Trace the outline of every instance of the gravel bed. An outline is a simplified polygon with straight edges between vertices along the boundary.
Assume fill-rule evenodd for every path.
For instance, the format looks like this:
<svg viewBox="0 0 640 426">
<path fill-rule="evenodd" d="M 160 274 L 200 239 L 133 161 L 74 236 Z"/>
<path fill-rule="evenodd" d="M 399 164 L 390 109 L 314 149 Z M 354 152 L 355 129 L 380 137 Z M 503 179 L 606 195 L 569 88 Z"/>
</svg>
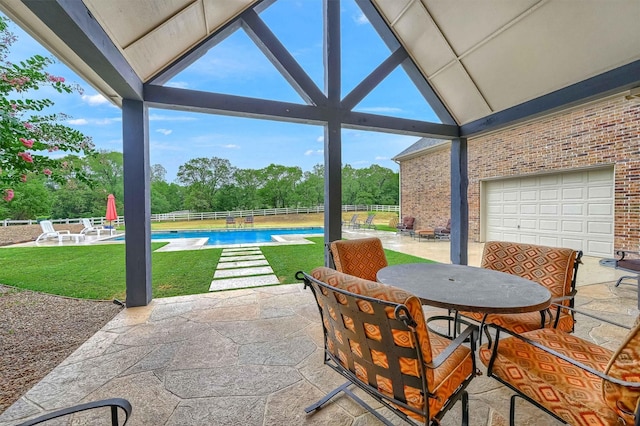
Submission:
<svg viewBox="0 0 640 426">
<path fill-rule="evenodd" d="M 118 313 L 123 308 L 110 302 L 72 299 L 8 287 L 0 284 L 0 413 L 5 410 Z"/>
</svg>

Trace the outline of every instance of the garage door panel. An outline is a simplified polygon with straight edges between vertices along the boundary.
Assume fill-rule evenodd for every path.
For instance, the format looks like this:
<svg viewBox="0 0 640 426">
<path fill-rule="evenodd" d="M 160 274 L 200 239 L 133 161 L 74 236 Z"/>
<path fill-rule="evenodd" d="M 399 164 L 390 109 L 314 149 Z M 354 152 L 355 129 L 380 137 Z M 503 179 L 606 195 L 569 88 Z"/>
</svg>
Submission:
<svg viewBox="0 0 640 426">
<path fill-rule="evenodd" d="M 571 248 L 584 251 L 588 255 L 610 257 L 613 253 L 614 189 L 612 168 L 515 178 L 487 182 L 484 188 L 484 196 L 487 204 L 484 210 L 488 216 L 483 222 L 486 226 L 485 238 Z"/>
<path fill-rule="evenodd" d="M 582 188 L 563 188 L 562 191 L 562 198 L 565 200 L 583 200 L 584 198 L 584 189 Z"/>
<path fill-rule="evenodd" d="M 613 207 L 611 204 L 595 203 L 590 203 L 588 206 L 588 214 L 591 216 L 611 216 L 613 213 Z"/>
<path fill-rule="evenodd" d="M 542 204 L 539 206 L 540 214 L 553 215 L 558 215 L 559 211 L 559 209 L 558 205 L 554 204 Z"/>
<path fill-rule="evenodd" d="M 566 204 L 562 205 L 562 214 L 565 215 L 572 216 L 570 215 L 583 216 L 584 214 L 584 208 L 583 204 Z"/>
<path fill-rule="evenodd" d="M 540 230 L 547 231 L 558 231 L 559 225 L 558 226 L 558 221 L 552 220 L 554 221 L 546 220 L 540 220 L 539 222 L 539 226 Z"/>
</svg>

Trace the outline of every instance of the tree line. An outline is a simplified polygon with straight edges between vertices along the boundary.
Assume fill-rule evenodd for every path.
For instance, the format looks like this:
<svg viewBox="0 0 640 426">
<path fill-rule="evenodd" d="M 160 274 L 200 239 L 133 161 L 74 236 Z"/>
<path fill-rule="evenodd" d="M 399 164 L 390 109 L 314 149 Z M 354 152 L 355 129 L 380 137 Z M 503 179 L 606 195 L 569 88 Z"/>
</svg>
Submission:
<svg viewBox="0 0 640 426">
<path fill-rule="evenodd" d="M 151 165 L 151 212 L 155 214 L 186 210 L 197 212 L 316 206 L 324 203 L 324 165 L 315 165 L 311 171 L 303 172 L 301 168 L 273 164 L 260 169 L 242 169 L 233 166 L 229 160 L 216 157 L 206 158 L 202 157 L 189 160 L 178 168 L 177 182 L 166 182 L 166 168 L 159 164 Z M 83 172 L 83 178 L 79 180 L 71 171 L 62 182 L 53 180 L 42 174 L 35 173 L 25 181 L 15 185 L 15 197 L 12 202 L 0 205 L 0 217 L 17 220 L 44 218 L 54 218 L 100 217 L 105 214 L 106 199 L 109 194 L 114 194 L 118 203 L 118 213 L 123 214 L 123 153 L 105 151 L 99 151 L 83 158 L 70 154 L 61 160 L 80 165 Z M 399 174 L 390 169 L 376 165 L 358 169 L 346 164 L 342 169 L 342 204 L 376 204 L 393 205 L 398 204 L 399 192 Z"/>
</svg>

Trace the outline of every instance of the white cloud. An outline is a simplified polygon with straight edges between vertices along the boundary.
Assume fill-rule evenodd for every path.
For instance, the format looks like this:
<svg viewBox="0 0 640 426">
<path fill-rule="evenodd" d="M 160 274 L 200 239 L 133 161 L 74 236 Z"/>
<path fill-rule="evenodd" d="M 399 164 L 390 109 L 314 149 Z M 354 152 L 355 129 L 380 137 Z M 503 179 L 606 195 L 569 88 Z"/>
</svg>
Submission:
<svg viewBox="0 0 640 426">
<path fill-rule="evenodd" d="M 322 150 L 307 150 L 304 154 L 305 156 L 309 156 L 322 155 L 324 151 Z"/>
<path fill-rule="evenodd" d="M 359 25 L 363 25 L 368 23 L 369 21 L 365 15 L 360 11 L 361 12 L 357 15 L 353 17 L 354 22 Z"/>
<path fill-rule="evenodd" d="M 377 161 L 389 160 L 389 158 L 388 157 L 380 156 L 376 156 L 375 159 Z"/>
<path fill-rule="evenodd" d="M 227 144 L 223 145 L 220 145 L 221 147 L 229 149 L 239 149 L 240 147 L 239 145 L 233 144 Z"/>
<path fill-rule="evenodd" d="M 107 118 L 97 119 L 91 120 L 92 123 L 96 125 L 110 125 L 116 122 L 120 122 L 123 120 L 119 117 L 115 117 L 117 118 Z"/>
<path fill-rule="evenodd" d="M 103 95 L 99 94 L 94 94 L 96 95 L 82 95 L 82 100 L 91 106 L 95 106 L 109 103 L 109 102 Z"/>
<path fill-rule="evenodd" d="M 320 136 L 315 140 L 318 142 L 319 142 L 323 143 L 324 141 L 324 136 Z"/>
<path fill-rule="evenodd" d="M 195 117 L 183 116 L 174 116 L 168 115 L 154 114 L 150 114 L 149 117 L 149 121 L 195 121 L 196 119 Z"/>
<path fill-rule="evenodd" d="M 189 83 L 184 81 L 177 81 L 175 82 L 170 82 L 165 85 L 168 87 L 169 87 L 185 89 L 189 87 Z"/>
<path fill-rule="evenodd" d="M 168 129 L 160 128 L 162 129 L 157 129 L 156 132 L 160 133 L 166 136 L 172 133 L 172 130 Z"/>
<path fill-rule="evenodd" d="M 75 125 L 80 126 L 89 124 L 88 120 L 84 119 L 71 119 L 66 122 L 70 125 Z"/>
<path fill-rule="evenodd" d="M 359 108 L 361 111 L 379 113 L 388 113 L 401 112 L 402 110 L 401 108 L 393 107 L 369 107 L 367 108 Z"/>
</svg>

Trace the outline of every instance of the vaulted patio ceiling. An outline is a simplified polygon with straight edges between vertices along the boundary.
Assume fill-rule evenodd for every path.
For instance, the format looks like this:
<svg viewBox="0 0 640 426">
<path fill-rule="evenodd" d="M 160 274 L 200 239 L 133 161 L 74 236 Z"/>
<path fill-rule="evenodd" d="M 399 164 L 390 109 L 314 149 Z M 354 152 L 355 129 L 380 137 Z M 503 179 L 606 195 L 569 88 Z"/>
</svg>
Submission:
<svg viewBox="0 0 640 426">
<path fill-rule="evenodd" d="M 633 0 L 582 0 L 579 5 L 572 1 L 525 0 L 514 2 L 499 0 L 463 0 L 454 2 L 439 0 L 357 0 L 365 13 L 393 51 L 401 44 L 455 122 L 447 123 L 446 114 L 439 114 L 443 123 L 461 125 L 461 135 L 469 135 L 577 103 L 625 91 L 640 84 L 640 27 L 636 24 L 640 13 L 640 2 Z M 274 2 L 254 0 L 83 0 L 96 31 L 103 30 L 113 46 L 98 46 L 121 61 L 114 63 L 121 75 L 133 74 L 128 88 L 110 76 L 108 68 L 92 62 L 92 56 L 74 46 L 60 28 L 41 21 L 41 1 L 35 0 L 1 1 L 2 10 L 104 95 L 118 105 L 124 96 L 143 89 L 136 86 L 136 78 L 142 83 L 167 80 L 166 70 L 172 75 L 179 71 L 188 59 L 201 54 L 231 31 L 247 23 L 236 19 L 256 5 L 257 14 Z M 65 10 L 78 10 L 78 0 L 57 0 Z"/>
</svg>

